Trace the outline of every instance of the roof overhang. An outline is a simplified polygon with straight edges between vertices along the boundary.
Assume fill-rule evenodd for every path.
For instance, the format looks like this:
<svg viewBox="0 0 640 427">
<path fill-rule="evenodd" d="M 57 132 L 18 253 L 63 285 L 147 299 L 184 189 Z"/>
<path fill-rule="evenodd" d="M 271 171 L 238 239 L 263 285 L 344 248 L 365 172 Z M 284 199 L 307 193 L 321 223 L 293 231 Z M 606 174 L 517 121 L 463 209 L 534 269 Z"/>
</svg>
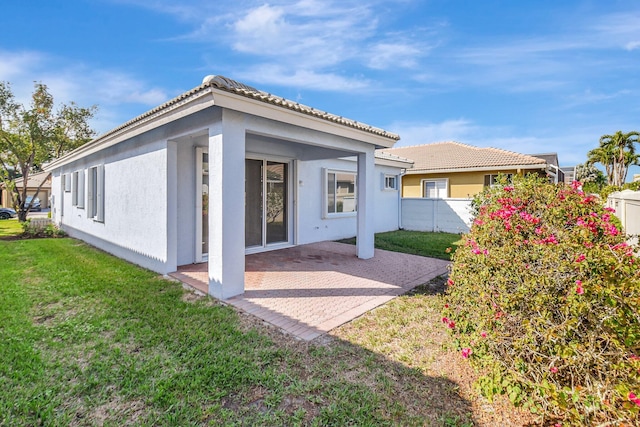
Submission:
<svg viewBox="0 0 640 427">
<path fill-rule="evenodd" d="M 546 163 L 542 164 L 517 165 L 499 166 L 488 166 L 468 168 L 431 169 L 409 169 L 405 172 L 408 174 L 424 174 L 447 173 L 476 172 L 499 171 L 514 170 L 539 170 L 546 169 Z"/>
<path fill-rule="evenodd" d="M 398 135 L 370 126 L 334 115 L 262 92 L 222 77 L 205 78 L 205 83 L 135 118 L 87 143 L 64 156 L 44 165 L 45 170 L 49 171 L 149 131 L 153 129 L 211 107 L 216 106 L 272 120 L 370 144 L 377 148 L 391 148 L 399 138 Z"/>
</svg>

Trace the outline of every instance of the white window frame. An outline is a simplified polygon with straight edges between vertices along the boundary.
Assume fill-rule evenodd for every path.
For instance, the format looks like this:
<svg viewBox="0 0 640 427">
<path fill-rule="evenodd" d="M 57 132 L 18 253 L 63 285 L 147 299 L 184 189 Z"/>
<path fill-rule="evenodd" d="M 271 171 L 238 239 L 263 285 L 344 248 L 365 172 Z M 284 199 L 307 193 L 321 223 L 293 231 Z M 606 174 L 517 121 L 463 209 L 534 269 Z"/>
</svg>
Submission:
<svg viewBox="0 0 640 427">
<path fill-rule="evenodd" d="M 507 178 L 507 182 L 512 182 L 512 180 L 513 174 L 509 173 L 507 174 L 503 174 L 497 173 L 499 174 L 485 174 L 484 176 L 484 180 L 485 182 L 488 175 L 489 179 L 489 183 L 488 187 L 493 187 L 497 185 L 498 185 L 497 180 L 499 175 L 505 175 Z M 483 181 L 483 185 L 486 186 L 484 182 Z"/>
<path fill-rule="evenodd" d="M 72 192 L 71 175 L 70 173 L 66 173 L 62 175 L 62 184 L 64 192 Z"/>
<path fill-rule="evenodd" d="M 331 169 L 323 168 L 323 218 L 335 218 L 356 216 L 357 214 L 358 195 L 357 172 L 348 170 Z M 345 174 L 352 175 L 354 184 L 354 210 L 346 212 L 329 212 L 329 204 L 328 200 L 329 192 L 329 174 Z M 337 180 L 334 180 L 334 195 L 336 191 Z M 336 211 L 337 209 L 337 201 L 336 203 Z"/>
<path fill-rule="evenodd" d="M 390 174 L 383 174 L 383 190 L 391 191 L 399 189 L 398 188 L 398 175 Z M 392 180 L 392 185 L 388 185 L 390 184 L 389 180 Z"/>
<path fill-rule="evenodd" d="M 423 198 L 434 199 L 444 199 L 449 198 L 449 178 L 436 178 L 432 179 L 421 179 L 422 196 Z M 429 182 L 441 183 L 444 182 L 444 193 L 445 193 L 443 197 L 439 197 L 433 198 L 427 196 L 426 185 Z M 438 190 L 438 196 L 440 193 Z M 436 188 L 437 190 L 437 183 Z"/>
<path fill-rule="evenodd" d="M 88 183 L 87 188 L 87 217 L 97 222 L 104 222 L 104 165 L 98 165 L 88 169 L 88 174 L 87 179 Z"/>
<path fill-rule="evenodd" d="M 72 206 L 75 206 L 80 209 L 84 209 L 85 203 L 85 174 L 83 169 L 73 172 L 72 193 Z"/>
</svg>

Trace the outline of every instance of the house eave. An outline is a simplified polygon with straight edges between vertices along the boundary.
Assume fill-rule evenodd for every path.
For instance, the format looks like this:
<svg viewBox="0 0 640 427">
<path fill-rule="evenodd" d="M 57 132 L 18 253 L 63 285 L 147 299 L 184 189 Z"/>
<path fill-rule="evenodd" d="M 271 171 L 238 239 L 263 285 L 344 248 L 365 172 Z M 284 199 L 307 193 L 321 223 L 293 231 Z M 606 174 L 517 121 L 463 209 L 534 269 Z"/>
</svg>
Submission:
<svg viewBox="0 0 640 427">
<path fill-rule="evenodd" d="M 163 105 L 131 120 L 65 155 L 43 166 L 45 170 L 50 171 L 107 148 L 163 125 L 198 112 L 214 105 L 211 89 L 197 91 L 182 99 L 178 98 Z"/>
<path fill-rule="evenodd" d="M 466 168 L 454 168 L 432 169 L 407 169 L 406 174 L 425 174 L 448 173 L 475 172 L 501 171 L 512 170 L 542 170 L 546 169 L 546 164 L 540 164 L 518 165 L 494 166 L 489 166 Z"/>
</svg>

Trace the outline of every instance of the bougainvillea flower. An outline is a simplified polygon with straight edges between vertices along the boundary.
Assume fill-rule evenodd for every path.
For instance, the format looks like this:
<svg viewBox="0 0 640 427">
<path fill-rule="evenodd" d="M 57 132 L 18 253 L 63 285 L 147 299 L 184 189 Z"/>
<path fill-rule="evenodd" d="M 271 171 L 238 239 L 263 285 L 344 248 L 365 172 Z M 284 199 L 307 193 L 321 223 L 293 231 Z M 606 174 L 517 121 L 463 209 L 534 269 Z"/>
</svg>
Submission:
<svg viewBox="0 0 640 427">
<path fill-rule="evenodd" d="M 463 348 L 461 352 L 461 353 L 464 358 L 468 358 L 472 353 L 472 349 L 470 348 Z"/>
</svg>

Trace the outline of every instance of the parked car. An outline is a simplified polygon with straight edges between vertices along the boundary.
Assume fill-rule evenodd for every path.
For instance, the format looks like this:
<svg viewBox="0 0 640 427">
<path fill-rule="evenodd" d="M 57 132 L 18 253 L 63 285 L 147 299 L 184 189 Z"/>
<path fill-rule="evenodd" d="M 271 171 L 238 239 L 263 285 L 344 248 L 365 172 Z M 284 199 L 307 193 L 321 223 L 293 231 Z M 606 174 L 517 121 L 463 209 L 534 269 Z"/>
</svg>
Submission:
<svg viewBox="0 0 640 427">
<path fill-rule="evenodd" d="M 41 211 L 41 203 L 39 198 L 38 197 L 34 198 L 31 196 L 27 196 L 25 200 L 24 208 L 27 209 L 27 208 L 32 201 L 33 198 L 33 203 L 31 209 L 31 211 Z"/>
<path fill-rule="evenodd" d="M 0 219 L 8 219 L 16 217 L 17 215 L 16 211 L 10 208 L 0 208 Z"/>
</svg>

